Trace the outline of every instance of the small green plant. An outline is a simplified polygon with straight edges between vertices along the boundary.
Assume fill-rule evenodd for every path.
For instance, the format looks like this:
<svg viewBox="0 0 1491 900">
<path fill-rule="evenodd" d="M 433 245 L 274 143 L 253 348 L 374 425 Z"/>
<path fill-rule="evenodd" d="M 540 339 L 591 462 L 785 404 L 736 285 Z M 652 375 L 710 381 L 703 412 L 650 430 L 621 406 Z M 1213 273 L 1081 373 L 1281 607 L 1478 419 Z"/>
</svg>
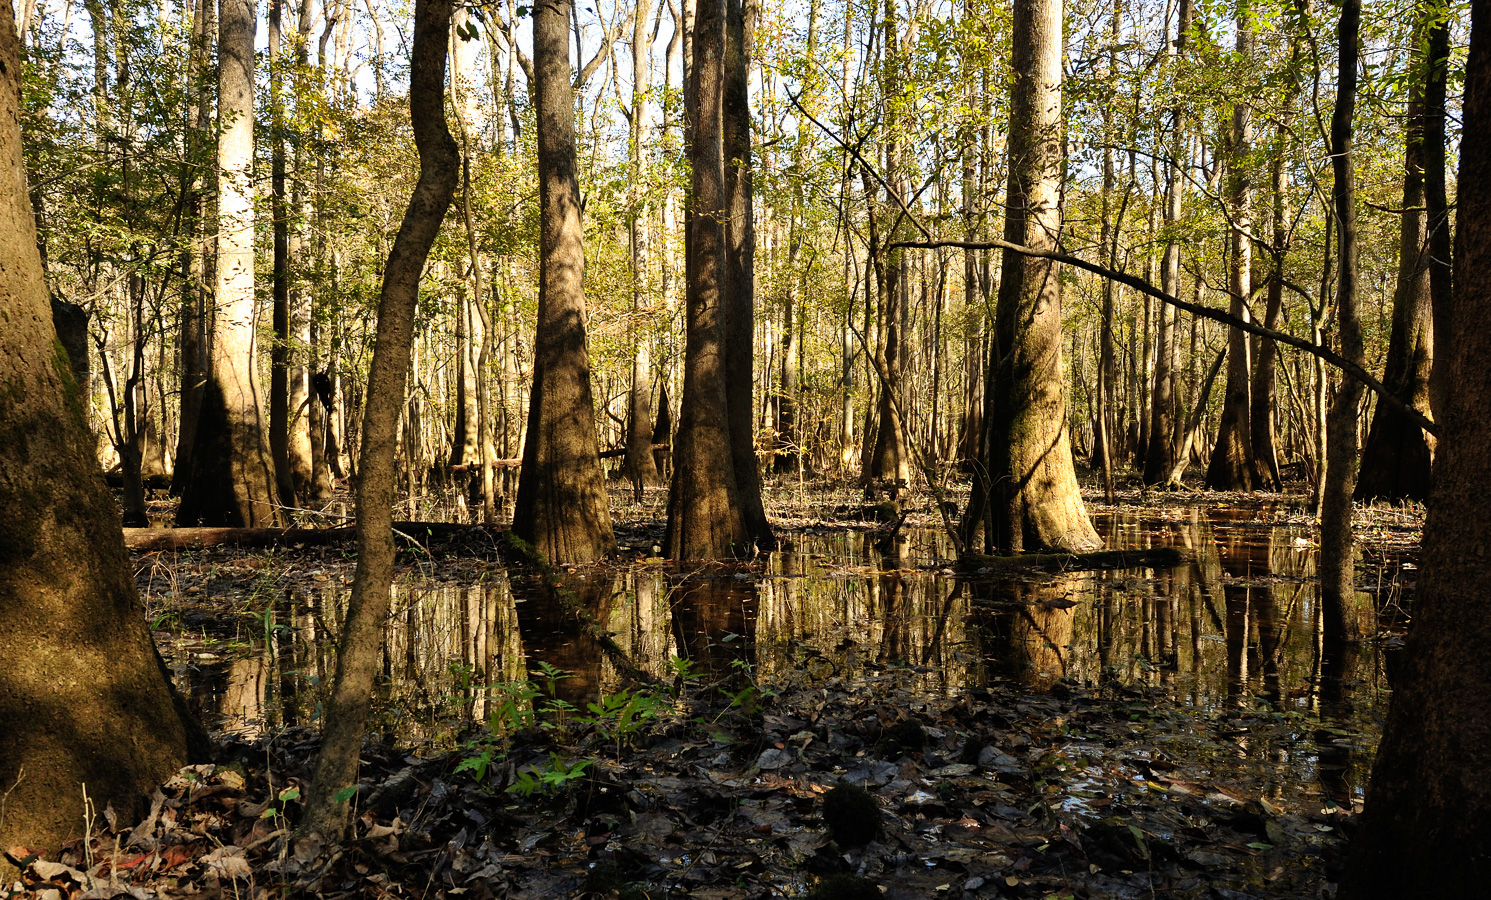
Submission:
<svg viewBox="0 0 1491 900">
<path fill-rule="evenodd" d="M 508 787 L 506 791 L 528 798 L 540 793 L 548 795 L 561 791 L 572 781 L 583 777 L 585 769 L 594 762 L 589 759 L 583 759 L 568 763 L 556 752 L 550 751 L 549 762 L 524 767 L 519 770 L 513 783 Z"/>
<path fill-rule="evenodd" d="M 604 742 L 614 742 L 618 758 L 626 745 L 632 744 L 648 722 L 658 718 L 664 705 L 664 700 L 650 690 L 639 688 L 635 690 L 624 689 L 610 696 L 602 697 L 600 702 L 586 704 L 591 716 L 576 718 L 580 724 L 593 726 L 598 737 Z"/>
</svg>

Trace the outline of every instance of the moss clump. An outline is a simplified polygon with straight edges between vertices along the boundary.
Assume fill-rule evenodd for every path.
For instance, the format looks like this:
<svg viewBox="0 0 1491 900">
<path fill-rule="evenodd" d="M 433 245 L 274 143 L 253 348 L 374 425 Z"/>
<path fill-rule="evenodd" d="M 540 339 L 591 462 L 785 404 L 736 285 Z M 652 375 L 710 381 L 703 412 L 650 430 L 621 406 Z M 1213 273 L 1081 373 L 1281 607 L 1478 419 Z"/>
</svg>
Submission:
<svg viewBox="0 0 1491 900">
<path fill-rule="evenodd" d="M 852 785 L 840 785 L 827 792 L 824 798 L 823 817 L 831 837 L 842 847 L 862 847 L 875 838 L 881 830 L 881 815 L 878 805 L 873 796 L 863 789 Z"/>
<path fill-rule="evenodd" d="M 821 879 L 809 895 L 809 900 L 881 900 L 882 894 L 874 882 L 860 877 L 841 874 L 834 874 Z"/>
</svg>

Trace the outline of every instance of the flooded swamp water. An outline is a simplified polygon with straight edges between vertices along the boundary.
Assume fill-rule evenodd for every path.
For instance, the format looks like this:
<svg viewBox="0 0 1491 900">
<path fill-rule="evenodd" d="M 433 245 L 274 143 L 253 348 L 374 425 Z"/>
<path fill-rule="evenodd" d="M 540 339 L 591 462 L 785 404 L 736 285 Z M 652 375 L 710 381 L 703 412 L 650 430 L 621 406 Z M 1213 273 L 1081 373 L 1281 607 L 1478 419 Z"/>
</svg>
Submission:
<svg viewBox="0 0 1491 900">
<path fill-rule="evenodd" d="M 1292 507 L 1200 505 L 1097 510 L 1094 521 L 1111 550 L 1177 546 L 1187 558 L 1175 568 L 992 577 L 954 570 L 952 548 L 939 531 L 811 529 L 782 534 L 782 548 L 747 567 L 706 569 L 684 576 L 657 559 L 570 572 L 570 587 L 635 664 L 665 683 L 721 681 L 748 671 L 765 696 L 793 697 L 776 708 L 766 701 L 757 746 L 713 759 L 716 783 L 808 776 L 806 747 L 815 740 L 833 756 L 832 775 L 880 790 L 881 804 L 930 823 L 938 797 L 968 790 L 1029 828 L 1082 850 L 1090 896 L 1127 896 L 1153 882 L 1164 843 L 1187 844 L 1180 863 L 1208 886 L 1208 865 L 1260 896 L 1318 896 L 1329 872 L 1298 873 L 1273 848 L 1310 846 L 1359 807 L 1385 705 L 1387 683 L 1381 643 L 1345 651 L 1326 646 L 1315 572 L 1315 528 Z M 579 710 L 624 687 L 613 661 L 550 604 L 539 586 L 496 562 L 415 557 L 396 580 L 374 716 L 385 745 L 426 759 L 461 747 L 518 684 L 532 683 Z M 334 667 L 333 647 L 349 589 L 351 567 L 340 556 L 291 552 L 258 555 L 205 553 L 142 562 L 139 576 L 163 651 L 191 705 L 224 737 L 250 742 L 314 724 Z M 803 697 L 841 695 L 858 716 L 890 723 L 915 712 L 938 739 L 966 714 L 990 741 L 929 742 L 917 759 L 919 779 L 890 763 L 884 740 L 838 745 L 832 729 L 809 725 Z M 947 839 L 939 823 L 922 838 L 984 856 L 921 857 L 931 881 L 901 880 L 909 891 L 946 889 L 949 860 L 959 864 L 965 895 L 985 884 L 1016 896 L 1041 867 L 1007 847 Z M 1362 619 L 1391 625 L 1416 573 L 1404 541 L 1370 542 L 1358 563 Z M 800 814 L 773 820 L 763 799 L 757 833 L 819 833 Z M 1043 832 L 1032 812 L 1002 806 L 1001 781 L 1049 810 Z M 794 837 L 781 851 L 801 859 L 823 847 Z M 1232 824 L 1224 838 L 1208 837 L 1208 809 Z M 1101 831 L 1154 804 L 1140 826 Z M 793 875 L 774 889 L 789 897 L 808 883 Z M 1103 856 L 1105 843 L 1122 845 L 1117 864 Z M 1126 875 L 1093 887 L 1115 865 Z"/>
</svg>

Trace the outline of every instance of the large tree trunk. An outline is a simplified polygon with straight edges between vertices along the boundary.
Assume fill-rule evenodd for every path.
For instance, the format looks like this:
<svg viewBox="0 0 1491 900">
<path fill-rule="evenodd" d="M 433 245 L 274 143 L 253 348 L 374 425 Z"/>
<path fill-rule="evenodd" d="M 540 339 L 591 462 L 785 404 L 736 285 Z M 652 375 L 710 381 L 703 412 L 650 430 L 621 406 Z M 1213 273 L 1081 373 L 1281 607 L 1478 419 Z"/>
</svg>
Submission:
<svg viewBox="0 0 1491 900">
<path fill-rule="evenodd" d="M 332 695 L 325 710 L 323 742 L 307 801 L 302 830 L 331 839 L 339 838 L 346 824 L 348 805 L 337 793 L 356 783 L 358 761 L 390 599 L 395 547 L 391 530 L 399 415 L 411 361 L 415 305 L 424 265 L 453 197 L 459 174 L 459 156 L 444 115 L 444 84 L 452 0 L 416 0 L 409 94 L 413 132 L 420 160 L 420 174 L 385 267 L 363 424 L 356 502 L 358 556 L 353 585 L 337 659 Z"/>
<path fill-rule="evenodd" d="M 723 222 L 727 201 L 720 125 L 723 104 L 726 0 L 698 0 L 692 39 L 693 62 L 688 71 L 690 127 L 689 153 L 692 172 L 692 205 L 688 225 L 686 308 L 687 319 L 683 394 L 673 452 L 674 473 L 671 487 L 665 553 L 673 559 L 717 559 L 745 554 L 749 538 L 741 510 L 726 393 L 728 325 L 722 306 L 726 259 Z"/>
<path fill-rule="evenodd" d="M 177 520 L 182 525 L 272 527 L 282 522 L 274 500 L 276 482 L 266 443 L 258 400 L 255 321 L 253 184 L 254 58 L 255 6 L 248 0 L 221 0 L 219 35 L 219 231 L 209 373 L 203 391 L 191 459 L 191 474 L 184 484 Z"/>
<path fill-rule="evenodd" d="M 155 650 L 127 559 L 114 502 L 102 479 L 82 412 L 86 401 L 58 341 L 37 246 L 34 220 L 25 182 L 17 106 L 22 68 L 10 4 L 0 4 L 0 238 L 7 260 L 0 268 L 0 305 L 6 320 L 0 339 L 0 505 L 13 516 L 0 543 L 0 731 L 0 782 L 5 792 L 5 816 L 0 821 L 0 847 L 25 846 L 55 854 L 64 840 L 82 836 L 85 786 L 97 810 L 111 804 L 127 820 L 150 789 L 187 760 L 189 750 L 205 752 L 205 735 L 174 701 L 165 669 Z M 15 873 L 0 863 L 0 879 Z"/>
<path fill-rule="evenodd" d="M 1320 513 L 1321 544 L 1318 564 L 1326 635 L 1350 641 L 1361 637 L 1355 609 L 1355 581 L 1354 548 L 1351 524 L 1353 489 L 1358 468 L 1357 419 L 1364 386 L 1355 378 L 1341 377 L 1327 413 L 1327 461 Z M 1358 41 L 1361 0 L 1344 0 L 1339 23 L 1339 69 L 1336 100 L 1331 123 L 1334 216 L 1337 223 L 1338 249 L 1337 325 L 1342 357 L 1359 365 L 1365 364 L 1358 306 L 1357 234 L 1354 184 L 1353 133 L 1357 80 Z"/>
<path fill-rule="evenodd" d="M 1466 76 L 1455 265 L 1455 290 L 1451 309 L 1434 311 L 1457 338 L 1449 347 L 1437 346 L 1436 365 L 1445 375 L 1435 406 L 1441 433 L 1420 561 L 1421 569 L 1401 676 L 1396 679 L 1387 720 L 1340 893 L 1341 900 L 1405 900 L 1484 896 L 1491 869 L 1491 742 L 1485 738 L 1491 726 L 1491 666 L 1491 558 L 1479 550 L 1491 542 L 1491 421 L 1487 408 L 1487 372 L 1491 372 L 1491 1 L 1474 0 Z"/>
<path fill-rule="evenodd" d="M 1228 333 L 1227 369 L 1222 414 L 1205 481 L 1207 488 L 1219 490 L 1251 490 L 1256 487 L 1255 464 L 1252 449 L 1250 416 L 1251 398 L 1251 342 L 1247 333 L 1232 327 Z M 1252 140 L 1251 110 L 1246 99 L 1239 98 L 1234 104 L 1232 145 L 1230 151 L 1231 259 L 1229 313 L 1245 321 L 1250 319 L 1251 265 L 1252 189 L 1247 160 Z M 1239 9 L 1237 27 L 1237 49 L 1240 57 L 1252 57 L 1255 40 L 1251 11 L 1244 6 Z"/>
<path fill-rule="evenodd" d="M 726 325 L 726 387 L 730 437 L 740 504 L 747 537 L 760 549 L 773 549 L 777 544 L 764 509 L 758 460 L 755 452 L 754 403 L 754 372 L 755 244 L 752 149 L 748 87 L 751 48 L 757 14 L 757 0 L 727 0 L 725 50 L 723 57 L 722 100 L 720 136 L 727 203 L 725 234 L 725 276 L 720 284 Z"/>
<path fill-rule="evenodd" d="M 1062 351 L 1060 271 L 1055 262 L 1004 252 L 990 365 L 992 378 L 989 436 L 984 449 L 987 475 L 979 478 L 964 523 L 985 522 L 985 546 L 993 545 L 1006 552 L 1041 549 L 1088 550 L 1102 545 L 1087 516 L 1077 484 L 1068 435 Z M 1055 248 L 1062 220 L 1059 198 L 1062 159 L 1061 100 L 1063 18 L 1061 0 L 1015 0 L 1013 23 L 1012 70 L 1017 74 L 1011 90 L 1009 153 L 1010 167 L 1005 233 L 1006 241 L 1043 250 Z"/>
<path fill-rule="evenodd" d="M 1391 334 L 1383 383 L 1397 398 L 1426 415 L 1430 415 L 1429 386 L 1434 349 L 1431 326 L 1430 257 L 1424 177 L 1424 144 L 1425 114 L 1420 86 L 1410 101 L 1400 233 L 1400 251 Z M 1362 453 L 1360 476 L 1354 493 L 1357 499 L 1427 500 L 1430 488 L 1431 451 L 1426 433 L 1397 410 L 1384 403 L 1378 403 Z M 1420 35 L 1429 30 L 1421 24 Z"/>
<path fill-rule="evenodd" d="M 550 0 L 534 8 L 534 60 L 541 223 L 540 290 L 534 352 L 534 373 L 522 467 L 514 510 L 513 529 L 553 563 L 586 563 L 611 553 L 615 549 L 603 471 L 599 463 L 585 326 L 584 250 L 575 143 L 574 100 L 569 61 L 570 0 Z"/>
</svg>

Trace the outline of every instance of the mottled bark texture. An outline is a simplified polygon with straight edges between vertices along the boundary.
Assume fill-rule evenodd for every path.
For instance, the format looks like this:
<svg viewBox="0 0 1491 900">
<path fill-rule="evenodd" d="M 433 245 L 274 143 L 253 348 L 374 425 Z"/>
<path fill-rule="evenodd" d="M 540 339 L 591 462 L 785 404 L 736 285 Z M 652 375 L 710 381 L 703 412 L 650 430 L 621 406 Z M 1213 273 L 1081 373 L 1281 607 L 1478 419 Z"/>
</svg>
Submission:
<svg viewBox="0 0 1491 900">
<path fill-rule="evenodd" d="M 603 557 L 615 550 L 603 470 L 599 462 L 585 325 L 584 244 L 576 159 L 574 100 L 569 61 L 570 0 L 547 0 L 534 5 L 534 62 L 541 225 L 540 280 L 533 381 L 522 467 L 514 510 L 513 530 L 553 563 L 583 563 Z"/>
<path fill-rule="evenodd" d="M 323 742 L 307 801 L 303 831 L 337 839 L 346 825 L 348 805 L 336 795 L 357 781 L 358 761 L 390 598 L 395 550 L 392 531 L 392 506 L 399 418 L 411 357 L 416 299 L 425 263 L 453 197 L 459 174 L 459 157 L 444 114 L 444 87 L 452 0 L 416 0 L 411 58 L 410 97 L 412 128 L 420 163 L 420 174 L 385 267 L 363 424 L 356 496 L 357 564 L 339 651 L 331 697 L 324 711 Z"/>
<path fill-rule="evenodd" d="M 1383 383 L 1399 399 L 1426 415 L 1430 415 L 1429 384 L 1434 352 L 1433 348 L 1429 233 L 1424 178 L 1424 151 L 1425 115 L 1421 85 L 1415 88 L 1410 101 L 1400 231 L 1399 265 L 1394 298 L 1393 320 Z M 1355 497 L 1364 500 L 1426 500 L 1429 496 L 1432 453 L 1427 434 L 1390 405 L 1378 403 L 1363 450 Z M 1421 25 L 1419 32 L 1421 38 L 1428 29 Z"/>
<path fill-rule="evenodd" d="M 1102 546 L 1087 516 L 1076 479 L 1068 435 L 1062 360 L 1061 297 L 1058 263 L 1005 251 L 997 304 L 990 370 L 993 374 L 984 473 L 977 478 L 964 526 L 969 538 L 983 524 L 985 546 L 1008 552 L 1049 548 L 1078 551 Z M 1010 242 L 1043 250 L 1055 249 L 1062 222 L 1059 193 L 1062 161 L 1061 100 L 1063 18 L 1061 0 L 1017 0 L 1014 6 L 1009 154 L 1010 170 L 1004 238 Z"/>
<path fill-rule="evenodd" d="M 275 479 L 260 411 L 255 316 L 253 173 L 254 141 L 254 51 L 255 7 L 252 0 L 219 0 L 219 46 L 218 231 L 214 313 L 211 326 L 209 372 L 203 388 L 188 477 L 185 481 L 176 523 L 186 526 L 272 527 L 282 523 L 275 499 Z"/>
<path fill-rule="evenodd" d="M 205 738 L 174 703 L 166 672 L 155 650 L 125 552 L 117 507 L 105 486 L 82 415 L 84 401 L 53 323 L 24 176 L 17 102 L 22 65 L 10 4 L 0 4 L 0 246 L 6 247 L 0 267 L 0 505 L 11 517 L 0 536 L 0 767 L 4 815 L 0 820 L 0 846 L 57 852 L 62 841 L 82 835 L 84 788 L 99 811 L 109 803 L 127 820 L 150 789 L 187 760 L 191 735 Z M 0 878 L 14 874 L 0 862 Z"/>
<path fill-rule="evenodd" d="M 1321 542 L 1318 565 L 1326 636 L 1340 640 L 1355 640 L 1361 635 L 1355 608 L 1355 574 L 1352 526 L 1352 495 L 1358 467 L 1357 419 L 1364 388 L 1359 380 L 1343 376 L 1336 386 L 1327 414 L 1327 459 L 1320 511 Z M 1339 354 L 1359 366 L 1365 363 L 1358 307 L 1359 284 L 1353 145 L 1354 110 L 1357 86 L 1358 41 L 1361 11 L 1361 0 L 1343 0 L 1338 28 L 1339 64 L 1336 99 L 1331 124 L 1333 182 L 1333 210 L 1337 225 L 1338 276 L 1336 301 Z"/>
<path fill-rule="evenodd" d="M 1491 1 L 1474 0 L 1465 84 L 1464 127 L 1460 156 L 1454 295 L 1444 322 L 1458 338 L 1435 354 L 1445 376 L 1443 403 L 1435 407 L 1441 433 L 1423 538 L 1421 569 L 1401 675 L 1395 682 L 1387 720 L 1339 895 L 1344 900 L 1402 900 L 1484 896 L 1491 881 L 1491 711 L 1485 702 L 1491 691 L 1491 587 L 1491 517 L 1491 418 L 1486 400 L 1491 396 Z"/>
</svg>

